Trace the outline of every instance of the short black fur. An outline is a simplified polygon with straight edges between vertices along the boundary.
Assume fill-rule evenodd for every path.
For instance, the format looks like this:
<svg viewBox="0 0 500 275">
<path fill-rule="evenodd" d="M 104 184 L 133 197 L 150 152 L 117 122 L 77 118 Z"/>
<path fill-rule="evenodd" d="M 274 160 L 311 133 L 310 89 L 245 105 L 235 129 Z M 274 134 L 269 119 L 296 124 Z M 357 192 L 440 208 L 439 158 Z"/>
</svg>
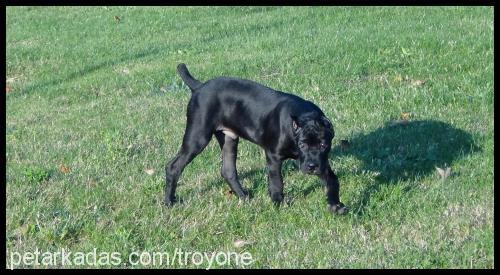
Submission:
<svg viewBox="0 0 500 275">
<path fill-rule="evenodd" d="M 281 173 L 282 162 L 289 158 L 298 160 L 300 170 L 308 174 L 316 175 L 325 183 L 328 206 L 332 212 L 340 214 L 347 213 L 347 208 L 339 201 L 339 183 L 327 160 L 334 134 L 332 125 L 321 110 L 311 102 L 294 95 L 278 91 L 249 80 L 230 77 L 219 77 L 203 83 L 193 78 L 184 64 L 179 64 L 177 70 L 184 82 L 193 92 L 187 108 L 187 122 L 182 144 L 178 153 L 166 166 L 165 204 L 170 205 L 174 203 L 177 181 L 184 168 L 204 149 L 214 134 L 221 148 L 223 161 L 221 171 L 221 175 L 229 184 L 233 192 L 240 198 L 246 198 L 249 194 L 242 187 L 238 179 L 236 168 L 237 147 L 240 136 L 262 147 L 265 151 L 267 163 L 269 184 L 268 191 L 273 202 L 279 204 L 283 199 L 283 183 Z"/>
</svg>

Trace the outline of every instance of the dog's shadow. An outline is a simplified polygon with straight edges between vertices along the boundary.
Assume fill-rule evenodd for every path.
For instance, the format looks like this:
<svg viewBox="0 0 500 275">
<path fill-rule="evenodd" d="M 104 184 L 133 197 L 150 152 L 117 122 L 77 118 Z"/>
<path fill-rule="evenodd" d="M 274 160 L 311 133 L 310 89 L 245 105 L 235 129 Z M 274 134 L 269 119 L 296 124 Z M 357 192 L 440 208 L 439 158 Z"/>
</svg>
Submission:
<svg viewBox="0 0 500 275">
<path fill-rule="evenodd" d="M 355 215 L 361 215 L 371 196 L 380 190 L 383 185 L 397 184 L 407 181 L 411 181 L 435 172 L 437 167 L 443 168 L 451 165 L 454 161 L 467 155 L 482 150 L 474 142 L 470 134 L 447 123 L 431 120 L 424 120 L 420 121 L 409 121 L 389 122 L 374 131 L 367 134 L 356 134 L 346 142 L 336 141 L 330 153 L 330 159 L 341 159 L 348 156 L 353 156 L 363 162 L 359 170 L 369 171 L 379 174 L 372 183 L 362 188 L 361 195 L 357 197 L 348 205 Z M 244 179 L 254 183 L 247 187 L 251 199 L 259 189 L 268 184 L 265 167 L 261 169 L 252 169 L 238 174 L 241 183 Z M 295 195 L 285 197 L 288 204 L 292 204 L 296 195 L 306 196 L 323 186 L 319 180 L 307 186 L 295 187 L 292 191 Z M 283 165 L 282 171 L 284 179 L 288 173 L 298 173 L 294 160 L 288 160 Z M 222 178 L 212 182 L 209 187 L 227 185 Z M 412 188 L 405 188 L 404 192 L 410 192 Z M 344 184 L 341 179 L 341 195 Z M 335 160 L 332 165 L 335 172 Z"/>
<path fill-rule="evenodd" d="M 435 173 L 437 167 L 441 168 L 448 167 L 457 159 L 481 150 L 474 142 L 470 134 L 447 123 L 431 120 L 422 120 L 420 121 L 407 121 L 389 122 L 374 131 L 367 134 L 358 134 L 334 147 L 331 152 L 331 158 L 340 158 L 351 155 L 362 161 L 361 170 L 374 172 L 379 174 L 372 183 L 362 188 L 361 195 L 352 202 L 350 206 L 354 214 L 362 215 L 371 195 L 379 191 L 383 185 L 397 184 L 402 182 L 418 180 L 420 177 Z M 412 188 L 405 187 L 404 191 L 409 192 Z"/>
</svg>

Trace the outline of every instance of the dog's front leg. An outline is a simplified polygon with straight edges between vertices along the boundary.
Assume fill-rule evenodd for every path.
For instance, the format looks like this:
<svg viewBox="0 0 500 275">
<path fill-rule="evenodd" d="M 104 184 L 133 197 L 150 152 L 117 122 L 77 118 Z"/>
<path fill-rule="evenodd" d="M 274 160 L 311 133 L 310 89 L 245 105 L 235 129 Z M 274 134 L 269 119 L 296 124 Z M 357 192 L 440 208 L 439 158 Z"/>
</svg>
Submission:
<svg viewBox="0 0 500 275">
<path fill-rule="evenodd" d="M 283 184 L 281 172 L 282 162 L 281 158 L 271 153 L 266 152 L 266 156 L 268 173 L 268 187 L 269 195 L 274 204 L 278 205 L 282 202 L 284 197 L 283 192 Z"/>
<path fill-rule="evenodd" d="M 348 208 L 344 206 L 344 204 L 340 202 L 339 195 L 339 183 L 338 178 L 332 170 L 329 164 L 324 173 L 320 177 L 326 186 L 326 193 L 328 205 L 328 209 L 334 213 L 339 214 L 345 214 L 348 212 Z"/>
</svg>

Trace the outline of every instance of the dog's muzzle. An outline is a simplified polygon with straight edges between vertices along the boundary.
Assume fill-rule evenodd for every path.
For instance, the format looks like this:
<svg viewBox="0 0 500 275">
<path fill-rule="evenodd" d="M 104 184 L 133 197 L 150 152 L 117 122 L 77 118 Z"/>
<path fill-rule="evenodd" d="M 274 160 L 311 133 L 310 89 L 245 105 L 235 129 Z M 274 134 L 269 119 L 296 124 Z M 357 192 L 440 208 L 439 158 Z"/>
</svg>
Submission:
<svg viewBox="0 0 500 275">
<path fill-rule="evenodd" d="M 301 168 L 302 172 L 306 174 L 313 175 L 319 175 L 321 171 L 319 165 L 313 162 L 307 162 L 303 164 L 302 163 Z"/>
</svg>

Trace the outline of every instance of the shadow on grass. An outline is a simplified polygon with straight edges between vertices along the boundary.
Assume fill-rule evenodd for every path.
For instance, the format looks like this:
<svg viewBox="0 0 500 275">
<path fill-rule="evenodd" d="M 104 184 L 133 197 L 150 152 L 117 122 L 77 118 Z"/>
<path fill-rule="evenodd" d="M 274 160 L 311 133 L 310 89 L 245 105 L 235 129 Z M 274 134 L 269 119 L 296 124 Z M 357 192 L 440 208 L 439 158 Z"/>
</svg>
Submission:
<svg viewBox="0 0 500 275">
<path fill-rule="evenodd" d="M 134 54 L 126 55 L 116 59 L 102 61 L 95 64 L 86 64 L 82 69 L 77 69 L 73 72 L 54 78 L 41 82 L 36 82 L 29 85 L 24 88 L 20 94 L 25 94 L 34 90 L 41 90 L 50 87 L 58 85 L 62 83 L 73 81 L 74 79 L 84 77 L 85 75 L 93 73 L 104 68 L 110 68 L 116 65 L 134 60 L 141 59 L 153 55 L 155 55 L 161 52 L 159 48 L 150 48 L 150 49 Z"/>
<path fill-rule="evenodd" d="M 414 121 L 406 123 L 388 123 L 384 126 L 368 134 L 360 134 L 349 140 L 350 145 L 347 149 L 340 146 L 332 147 L 331 155 L 340 157 L 348 155 L 354 156 L 363 162 L 363 170 L 380 173 L 373 184 L 366 186 L 357 200 L 350 206 L 354 214 L 362 215 L 371 195 L 379 191 L 381 186 L 399 183 L 403 181 L 417 180 L 418 178 L 435 172 L 435 167 L 447 167 L 457 159 L 481 150 L 473 141 L 472 136 L 468 133 L 443 122 L 430 120 Z M 410 187 L 403 191 L 411 191 Z"/>
<path fill-rule="evenodd" d="M 416 180 L 421 177 L 435 172 L 435 167 L 448 167 L 457 159 L 481 150 L 473 141 L 472 136 L 468 133 L 443 122 L 430 120 L 422 121 L 412 121 L 405 124 L 401 123 L 388 123 L 384 126 L 370 133 L 356 135 L 349 140 L 350 146 L 346 149 L 338 145 L 333 147 L 330 156 L 341 157 L 352 155 L 363 162 L 363 170 L 379 173 L 374 182 L 364 187 L 360 197 L 348 206 L 355 215 L 361 215 L 371 196 L 380 190 L 383 185 L 397 184 L 407 181 Z M 245 178 L 254 184 L 248 188 L 250 199 L 264 184 L 267 189 L 267 175 L 263 181 L 261 175 L 266 173 L 264 169 L 253 169 L 237 174 L 241 183 Z M 318 179 L 315 183 L 293 191 L 293 193 L 299 193 L 305 196 L 323 186 Z M 283 163 L 282 173 L 284 177 L 289 173 L 298 172 L 294 162 L 290 160 Z M 205 187 L 208 189 L 223 186 L 230 187 L 221 176 L 220 178 Z M 293 203 L 293 196 L 288 196 L 287 200 L 289 204 Z M 408 186 L 403 192 L 410 192 L 412 187 Z"/>
<path fill-rule="evenodd" d="M 268 186 L 267 169 L 264 161 L 261 168 L 253 168 L 249 170 L 242 172 L 238 172 L 238 179 L 242 185 L 243 188 L 248 191 L 250 200 L 252 199 L 256 193 L 263 189 L 267 190 Z M 299 173 L 295 160 L 291 159 L 283 161 L 282 171 L 282 175 L 285 180 L 288 174 Z M 214 188 L 220 188 L 222 187 L 228 190 L 230 189 L 229 184 L 220 175 L 219 178 L 213 181 L 206 186 L 206 190 Z M 294 193 L 301 194 L 302 196 L 306 196 L 317 188 L 321 187 L 323 185 L 318 181 L 317 183 L 307 186 L 305 186 L 299 190 L 295 189 L 291 191 Z M 291 200 L 290 196 L 285 196 L 286 200 L 287 198 L 287 203 L 291 204 Z M 249 186 L 242 181 L 248 181 L 252 184 Z M 285 186 L 287 185 L 285 181 Z"/>
<path fill-rule="evenodd" d="M 259 187 L 263 184 L 262 180 L 258 180 L 261 174 L 265 173 L 263 169 L 253 169 L 240 173 L 238 171 L 238 178 L 244 189 L 246 189 L 249 193 L 249 198 L 253 198 L 254 194 Z M 218 179 L 209 183 L 209 184 L 205 186 L 202 192 L 215 188 L 226 188 L 223 190 L 230 190 L 229 184 L 219 175 Z M 243 183 L 242 183 L 244 179 L 250 179 L 248 180 L 254 184 L 251 188 L 246 188 Z M 267 180 L 263 183 L 267 184 Z M 237 197 L 233 194 L 232 196 Z"/>
</svg>

